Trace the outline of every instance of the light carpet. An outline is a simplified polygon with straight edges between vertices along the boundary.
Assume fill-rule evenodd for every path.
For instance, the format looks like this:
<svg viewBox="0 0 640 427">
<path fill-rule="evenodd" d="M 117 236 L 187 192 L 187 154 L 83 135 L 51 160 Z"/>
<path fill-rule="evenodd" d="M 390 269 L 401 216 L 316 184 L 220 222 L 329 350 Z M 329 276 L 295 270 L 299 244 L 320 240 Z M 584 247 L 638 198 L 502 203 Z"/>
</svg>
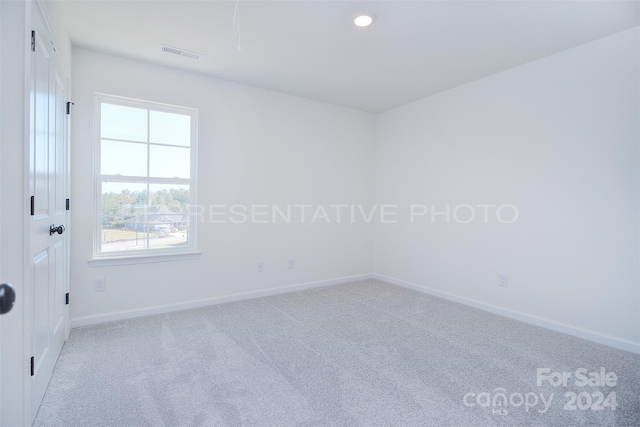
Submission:
<svg viewBox="0 0 640 427">
<path fill-rule="evenodd" d="M 481 311 L 473 308 L 375 280 L 363 281 L 75 329 L 65 344 L 34 425 L 39 426 L 425 426 L 597 425 L 640 426 L 640 356 Z M 617 379 L 604 386 L 576 385 L 576 370 L 583 368 L 590 372 L 614 372 Z M 537 385 L 537 368 L 570 373 L 566 386 Z M 575 393 L 578 402 L 571 406 L 571 393 Z M 618 407 L 611 407 L 613 392 Z"/>
</svg>

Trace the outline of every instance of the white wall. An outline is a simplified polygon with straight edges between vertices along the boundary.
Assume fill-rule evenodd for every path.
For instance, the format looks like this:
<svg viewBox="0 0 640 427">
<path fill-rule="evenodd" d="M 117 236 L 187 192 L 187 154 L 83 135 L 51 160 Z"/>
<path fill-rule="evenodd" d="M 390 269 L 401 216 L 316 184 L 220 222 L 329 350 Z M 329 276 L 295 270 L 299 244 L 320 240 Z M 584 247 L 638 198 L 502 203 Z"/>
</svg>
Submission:
<svg viewBox="0 0 640 427">
<path fill-rule="evenodd" d="M 74 48 L 74 112 L 72 134 L 72 318 L 79 324 L 108 319 L 109 314 L 369 273 L 426 289 L 480 307 L 634 351 L 640 350 L 640 193 L 638 28 L 636 28 L 461 86 L 378 116 L 89 51 Z M 200 112 L 199 204 L 372 204 L 380 204 L 399 204 L 399 224 L 378 224 L 374 233 L 370 225 L 240 225 L 200 224 L 199 234 L 200 260 L 158 264 L 91 268 L 93 178 L 92 92 L 101 92 L 199 108 Z M 445 223 L 442 214 L 432 223 L 428 215 L 408 223 L 409 204 L 433 205 L 438 211 L 461 204 L 514 204 L 520 211 L 515 224 L 498 224 L 492 209 L 488 225 L 482 223 L 482 210 L 472 224 Z M 93 277 L 107 277 L 107 292 L 95 293 L 92 288 Z M 509 274 L 509 288 L 498 287 L 499 273 Z M 265 261 L 265 273 L 256 273 L 256 261 Z M 286 269 L 288 258 L 296 258 L 296 270 Z"/>
<path fill-rule="evenodd" d="M 72 205 L 71 279 L 72 317 L 75 325 L 104 319 L 106 314 L 198 300 L 370 273 L 372 269 L 373 225 L 362 224 L 263 224 L 249 225 L 201 223 L 198 227 L 199 259 L 165 263 L 91 268 L 88 263 L 92 256 L 94 183 L 93 176 L 93 93 L 99 92 L 195 108 L 199 109 L 198 203 L 206 207 L 216 204 L 355 204 L 372 205 L 374 197 L 375 116 L 371 114 L 107 55 L 74 47 L 73 54 L 73 88 L 75 107 L 72 119 Z M 93 278 L 106 276 L 106 292 L 93 292 Z M 296 258 L 295 270 L 286 269 L 289 258 Z M 257 261 L 264 261 L 265 272 L 256 273 Z"/>
<path fill-rule="evenodd" d="M 375 237 L 375 272 L 477 304 L 543 324 L 569 327 L 574 332 L 600 335 L 640 350 L 639 234 L 640 203 L 639 130 L 639 31 L 637 27 L 497 74 L 378 115 L 377 123 L 376 203 L 435 205 L 442 212 L 447 204 L 515 204 L 519 209 L 519 220 L 509 225 L 492 220 L 486 226 L 483 219 L 467 224 L 445 223 L 442 216 L 395 224 L 378 224 Z M 509 288 L 498 287 L 498 274 L 509 274 Z M 467 219 L 469 210 L 460 210 L 460 218 Z"/>
</svg>

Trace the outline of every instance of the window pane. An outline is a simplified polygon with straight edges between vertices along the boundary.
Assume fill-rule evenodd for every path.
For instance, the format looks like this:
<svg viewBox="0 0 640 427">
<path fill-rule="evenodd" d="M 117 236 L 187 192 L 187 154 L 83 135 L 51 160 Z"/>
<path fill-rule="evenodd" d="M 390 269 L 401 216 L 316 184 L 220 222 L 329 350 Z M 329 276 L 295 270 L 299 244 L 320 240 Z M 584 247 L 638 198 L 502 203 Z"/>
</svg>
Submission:
<svg viewBox="0 0 640 427">
<path fill-rule="evenodd" d="M 191 116 L 155 111 L 150 111 L 150 142 L 154 143 L 190 146 L 190 136 Z"/>
<path fill-rule="evenodd" d="M 103 182 L 102 187 L 102 195 L 101 230 L 100 240 L 101 244 L 101 252 L 142 249 L 147 248 L 146 216 L 148 200 L 146 183 L 125 183 Z"/>
<path fill-rule="evenodd" d="M 171 147 L 152 145 L 150 147 L 150 176 L 164 178 L 190 178 L 190 148 Z"/>
<path fill-rule="evenodd" d="M 190 228 L 191 177 L 192 115 L 178 107 L 171 112 L 155 110 L 164 109 L 141 101 L 121 102 L 129 106 L 120 105 L 121 101 L 100 95 L 100 132 L 99 139 L 100 169 L 98 178 L 102 184 L 101 208 L 98 214 L 97 240 L 99 253 L 119 253 L 140 250 L 183 248 L 187 249 L 194 240 L 189 238 Z M 167 182 L 168 184 L 151 184 L 151 181 Z M 125 180 L 130 182 L 114 182 L 118 180 Z"/>
<path fill-rule="evenodd" d="M 101 143 L 101 175 L 147 176 L 147 144 L 131 143 L 103 140 Z"/>
<path fill-rule="evenodd" d="M 151 198 L 149 212 L 149 229 L 150 233 L 149 248 L 164 248 L 189 246 L 190 202 L 190 187 L 187 185 L 169 185 L 155 184 L 150 186 L 150 190 Z"/>
<path fill-rule="evenodd" d="M 101 137 L 146 142 L 147 140 L 147 110 L 144 109 L 101 103 Z"/>
</svg>

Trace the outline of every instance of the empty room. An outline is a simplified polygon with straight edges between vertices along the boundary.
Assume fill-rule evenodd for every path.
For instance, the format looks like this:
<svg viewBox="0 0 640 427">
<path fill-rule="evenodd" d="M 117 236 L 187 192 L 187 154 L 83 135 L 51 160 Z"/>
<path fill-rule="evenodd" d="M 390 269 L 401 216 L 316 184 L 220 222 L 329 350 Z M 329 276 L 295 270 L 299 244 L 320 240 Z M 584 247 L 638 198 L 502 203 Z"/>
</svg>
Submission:
<svg viewBox="0 0 640 427">
<path fill-rule="evenodd" d="M 497 1 L 1 0 L 0 9 L 0 426 L 640 426 L 640 1 Z"/>
</svg>

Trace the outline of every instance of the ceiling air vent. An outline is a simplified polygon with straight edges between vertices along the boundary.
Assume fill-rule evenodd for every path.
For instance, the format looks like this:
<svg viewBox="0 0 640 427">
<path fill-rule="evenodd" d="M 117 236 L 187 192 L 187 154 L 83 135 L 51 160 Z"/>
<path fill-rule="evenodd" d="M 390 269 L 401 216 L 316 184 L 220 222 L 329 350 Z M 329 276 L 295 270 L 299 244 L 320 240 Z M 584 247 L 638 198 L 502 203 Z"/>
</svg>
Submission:
<svg viewBox="0 0 640 427">
<path fill-rule="evenodd" d="M 198 53 L 193 52 L 178 48 L 162 44 L 161 45 L 161 50 L 164 52 L 193 59 L 198 60 L 202 55 Z"/>
</svg>

